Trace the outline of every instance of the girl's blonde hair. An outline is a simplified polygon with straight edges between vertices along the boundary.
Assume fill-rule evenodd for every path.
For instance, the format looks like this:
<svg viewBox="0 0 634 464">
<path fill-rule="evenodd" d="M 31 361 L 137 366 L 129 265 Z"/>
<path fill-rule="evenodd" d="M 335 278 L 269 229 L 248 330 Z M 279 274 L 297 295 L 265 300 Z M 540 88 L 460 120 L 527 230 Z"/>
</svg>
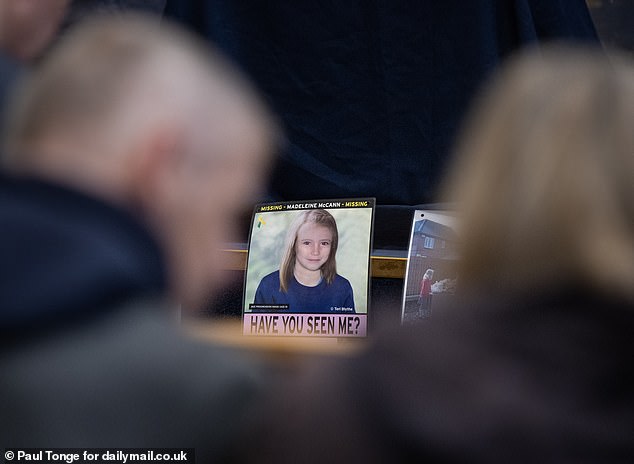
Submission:
<svg viewBox="0 0 634 464">
<path fill-rule="evenodd" d="M 476 286 L 495 286 L 511 290 L 536 290 L 570 285 L 634 299 L 634 65 L 624 57 L 610 57 L 600 51 L 558 47 L 530 53 L 515 60 L 497 77 L 471 115 L 458 148 L 456 162 L 446 190 L 462 211 L 464 244 L 460 273 L 463 282 Z"/>
<path fill-rule="evenodd" d="M 304 224 L 311 222 L 328 228 L 332 234 L 332 238 L 330 254 L 327 260 L 323 265 L 321 269 L 322 277 L 328 285 L 332 282 L 336 274 L 336 253 L 338 245 L 338 231 L 336 222 L 333 216 L 327 211 L 323 209 L 313 209 L 304 211 L 298 214 L 287 231 L 285 246 L 285 251 L 282 258 L 280 266 L 280 291 L 287 292 L 289 283 L 294 271 L 296 256 L 296 244 L 299 228 Z"/>
</svg>

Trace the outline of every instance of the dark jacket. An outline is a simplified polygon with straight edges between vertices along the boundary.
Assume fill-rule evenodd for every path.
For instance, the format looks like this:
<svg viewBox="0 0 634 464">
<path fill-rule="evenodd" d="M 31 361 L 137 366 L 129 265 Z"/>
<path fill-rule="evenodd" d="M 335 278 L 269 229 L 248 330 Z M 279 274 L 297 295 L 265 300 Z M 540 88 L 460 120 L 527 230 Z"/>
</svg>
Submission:
<svg viewBox="0 0 634 464">
<path fill-rule="evenodd" d="M 260 385 L 256 371 L 235 353 L 219 347 L 199 345 L 182 337 L 174 326 L 175 316 L 161 299 L 166 287 L 161 253 L 153 239 L 131 215 L 82 194 L 42 182 L 4 179 L 0 184 L 0 333 L 0 447 L 195 447 L 199 463 L 223 458 L 227 444 L 237 435 L 236 424 L 249 407 Z"/>
<path fill-rule="evenodd" d="M 0 129 L 4 126 L 6 115 L 7 106 L 12 96 L 16 84 L 25 72 L 23 66 L 17 61 L 0 50 Z"/>
<path fill-rule="evenodd" d="M 475 462 L 489 463 L 634 462 L 634 442 L 632 438 L 634 419 L 634 343 L 634 305 L 616 300 L 573 292 L 555 296 L 462 301 L 453 310 L 438 311 L 423 325 L 408 327 L 383 335 L 359 358 L 329 361 L 311 370 L 300 380 L 278 391 L 270 410 L 277 419 L 261 427 L 267 429 L 266 440 L 253 457 L 258 462 Z"/>
<path fill-rule="evenodd" d="M 35 180 L 18 180 L 3 176 L 0 180 L 0 325 L 0 330 L 15 333 L 19 331 L 31 332 L 94 318 L 110 311 L 112 306 L 126 302 L 133 298 L 162 295 L 166 287 L 163 259 L 157 244 L 143 227 L 130 215 L 94 198 L 51 184 Z"/>
</svg>

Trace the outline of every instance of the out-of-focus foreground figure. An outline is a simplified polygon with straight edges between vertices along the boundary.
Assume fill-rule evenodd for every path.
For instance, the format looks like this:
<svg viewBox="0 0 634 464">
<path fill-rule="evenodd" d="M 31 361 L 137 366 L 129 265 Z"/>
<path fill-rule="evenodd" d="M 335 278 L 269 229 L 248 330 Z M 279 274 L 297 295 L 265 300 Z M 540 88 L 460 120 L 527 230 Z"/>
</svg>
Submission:
<svg viewBox="0 0 634 464">
<path fill-rule="evenodd" d="M 0 48 L 15 59 L 24 62 L 34 59 L 42 52 L 56 32 L 59 24 L 64 16 L 69 0 L 8 0 L 1 3 L 0 10 Z"/>
<path fill-rule="evenodd" d="M 275 428 L 265 424 L 268 435 L 262 447 L 274 462 L 423 462 L 426 458 L 432 462 L 625 462 L 634 460 L 631 425 L 634 421 L 634 343 L 634 76 L 634 65 L 624 58 L 609 59 L 596 50 L 546 49 L 515 60 L 503 71 L 475 109 L 462 140 L 449 189 L 452 199 L 458 199 L 463 216 L 464 255 L 460 277 L 463 295 L 452 308 L 438 309 L 428 323 L 382 336 L 362 357 L 317 368 L 279 394 L 284 399 L 274 406 L 281 419 Z"/>
<path fill-rule="evenodd" d="M 38 57 L 47 46 L 57 31 L 58 27 L 64 16 L 69 0 L 5 0 L 0 3 L 0 124 L 4 114 L 4 108 L 8 95 L 11 91 L 14 83 L 22 71 L 22 66 Z"/>
<path fill-rule="evenodd" d="M 254 371 L 233 353 L 214 347 L 204 347 L 185 342 L 171 326 L 175 306 L 194 307 L 205 303 L 223 268 L 217 249 L 229 238 L 234 219 L 253 203 L 267 168 L 275 131 L 267 113 L 249 86 L 219 57 L 180 30 L 150 19 L 118 17 L 88 21 L 69 33 L 23 86 L 13 104 L 3 155 L 5 173 L 0 188 L 0 330 L 2 334 L 0 349 L 0 447 L 75 447 L 96 446 L 141 447 L 196 447 L 200 457 L 220 457 L 240 415 L 248 408 L 258 385 Z"/>
<path fill-rule="evenodd" d="M 543 53 L 543 57 L 532 56 L 508 69 L 483 99 L 462 140 L 450 187 L 452 197 L 459 201 L 464 229 L 464 243 L 461 277 L 469 291 L 485 293 L 563 293 L 567 291 L 599 295 L 607 301 L 618 298 L 634 301 L 634 129 L 634 65 L 626 58 L 613 58 L 573 49 L 555 48 Z"/>
</svg>

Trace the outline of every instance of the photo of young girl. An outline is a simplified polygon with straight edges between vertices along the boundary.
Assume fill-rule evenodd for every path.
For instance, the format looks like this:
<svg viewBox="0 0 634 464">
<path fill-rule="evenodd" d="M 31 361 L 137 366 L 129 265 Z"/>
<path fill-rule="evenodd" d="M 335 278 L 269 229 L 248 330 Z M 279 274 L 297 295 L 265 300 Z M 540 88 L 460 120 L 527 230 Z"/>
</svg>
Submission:
<svg viewBox="0 0 634 464">
<path fill-rule="evenodd" d="M 287 311 L 293 313 L 356 313 L 352 286 L 348 280 L 337 273 L 336 257 L 339 241 L 336 219 L 325 209 L 308 209 L 297 213 L 287 232 L 285 244 L 279 269 L 263 277 L 257 287 L 253 303 L 261 305 L 288 305 Z"/>
</svg>

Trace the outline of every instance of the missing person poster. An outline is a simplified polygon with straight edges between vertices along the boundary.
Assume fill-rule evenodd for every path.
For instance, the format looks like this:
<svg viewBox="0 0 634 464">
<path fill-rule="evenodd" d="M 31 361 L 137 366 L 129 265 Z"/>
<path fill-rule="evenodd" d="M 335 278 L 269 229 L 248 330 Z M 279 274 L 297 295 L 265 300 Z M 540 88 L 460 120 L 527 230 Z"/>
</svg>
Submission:
<svg viewBox="0 0 634 464">
<path fill-rule="evenodd" d="M 417 210 L 414 215 L 410 238 L 407 266 L 402 304 L 402 324 L 412 323 L 433 317 L 433 310 L 447 303 L 447 299 L 453 298 L 457 282 L 456 264 L 459 257 L 457 251 L 458 237 L 455 231 L 456 219 L 454 214 L 449 211 L 439 211 Z"/>
<path fill-rule="evenodd" d="M 256 206 L 251 226 L 243 305 L 243 331 L 244 335 L 270 336 L 365 337 L 367 332 L 370 273 L 370 256 L 375 200 L 356 199 L 318 200 L 262 204 Z"/>
</svg>

